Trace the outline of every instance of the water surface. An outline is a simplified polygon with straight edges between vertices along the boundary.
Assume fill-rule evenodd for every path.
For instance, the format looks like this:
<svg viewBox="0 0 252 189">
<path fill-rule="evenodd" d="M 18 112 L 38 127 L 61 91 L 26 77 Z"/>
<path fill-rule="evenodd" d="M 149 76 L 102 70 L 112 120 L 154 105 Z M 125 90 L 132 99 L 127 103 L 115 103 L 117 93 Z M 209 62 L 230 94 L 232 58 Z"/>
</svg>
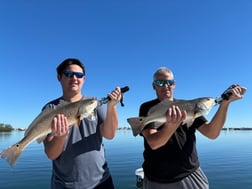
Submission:
<svg viewBox="0 0 252 189">
<path fill-rule="evenodd" d="M 219 138 L 215 140 L 208 139 L 197 133 L 197 143 L 199 156 L 202 168 L 208 177 L 211 189 L 235 189 L 239 188 L 246 189 L 252 189 L 252 131 L 222 131 L 222 132 Z M 23 152 L 19 158 L 14 168 L 10 168 L 5 159 L 0 159 L 0 189 L 18 189 L 22 188 L 29 189 L 44 189 L 49 188 L 51 171 L 51 162 L 44 153 L 43 145 L 33 141 Z M 135 170 L 141 167 L 142 161 L 143 142 L 140 136 L 134 137 L 130 131 L 119 130 L 114 140 L 104 140 L 106 152 L 106 155 L 116 188 L 121 189 L 134 189 L 136 179 L 135 174 Z M 24 132 L 16 131 L 8 133 L 0 133 L 0 150 L 1 150 L 19 141 L 23 136 Z"/>
</svg>

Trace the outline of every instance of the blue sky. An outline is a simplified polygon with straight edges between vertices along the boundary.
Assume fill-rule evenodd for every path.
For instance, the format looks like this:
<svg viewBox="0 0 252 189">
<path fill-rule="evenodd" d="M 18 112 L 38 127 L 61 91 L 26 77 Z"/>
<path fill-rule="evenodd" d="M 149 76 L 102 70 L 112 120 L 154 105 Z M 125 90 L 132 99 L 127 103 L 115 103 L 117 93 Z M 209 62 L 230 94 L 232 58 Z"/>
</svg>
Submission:
<svg viewBox="0 0 252 189">
<path fill-rule="evenodd" d="M 43 105 L 49 101 L 61 96 L 61 89 L 56 77 L 56 68 L 59 63 L 66 58 L 71 57 L 79 58 L 85 64 L 87 72 L 83 93 L 101 98 L 117 86 L 129 86 L 130 91 L 124 94 L 125 107 L 118 106 L 120 127 L 128 126 L 126 119 L 138 115 L 138 107 L 143 102 L 155 98 L 155 93 L 151 86 L 153 73 L 159 66 L 166 66 L 173 70 L 177 84 L 175 91 L 175 98 L 191 99 L 206 96 L 217 97 L 234 82 L 244 86 L 248 89 L 243 99 L 230 105 L 226 127 L 252 127 L 251 101 L 252 97 L 251 67 L 252 59 L 252 1 L 248 0 L 111 0 L 78 0 L 70 1 L 48 0 L 38 1 L 0 0 L 0 22 L 1 26 L 0 45 L 1 72 L 0 77 L 1 82 L 0 105 L 0 123 L 10 124 L 14 127 L 28 127 L 31 122 L 40 112 Z M 214 107 L 206 118 L 210 119 L 218 107 Z"/>
</svg>

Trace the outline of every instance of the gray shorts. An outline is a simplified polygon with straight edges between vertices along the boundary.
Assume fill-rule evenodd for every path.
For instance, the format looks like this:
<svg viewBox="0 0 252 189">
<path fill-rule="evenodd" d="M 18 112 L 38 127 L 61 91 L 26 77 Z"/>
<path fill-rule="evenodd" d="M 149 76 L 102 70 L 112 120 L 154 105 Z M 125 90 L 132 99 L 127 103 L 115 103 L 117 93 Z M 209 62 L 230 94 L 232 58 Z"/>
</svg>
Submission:
<svg viewBox="0 0 252 189">
<path fill-rule="evenodd" d="M 209 189 L 209 185 L 207 177 L 201 169 L 202 168 L 198 168 L 198 169 L 188 176 L 180 181 L 172 183 L 159 183 L 148 180 L 145 176 L 144 178 L 143 185 L 143 189 Z"/>
</svg>

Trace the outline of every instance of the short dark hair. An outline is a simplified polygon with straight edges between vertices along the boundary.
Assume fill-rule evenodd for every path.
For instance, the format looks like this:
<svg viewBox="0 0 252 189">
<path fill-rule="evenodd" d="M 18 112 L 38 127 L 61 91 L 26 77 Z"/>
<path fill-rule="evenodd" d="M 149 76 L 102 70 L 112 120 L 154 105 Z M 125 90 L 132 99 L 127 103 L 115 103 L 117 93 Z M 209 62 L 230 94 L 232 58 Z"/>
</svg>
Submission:
<svg viewBox="0 0 252 189">
<path fill-rule="evenodd" d="M 74 58 L 68 58 L 66 59 L 62 62 L 61 62 L 57 68 L 57 74 L 61 75 L 63 71 L 65 71 L 66 68 L 70 65 L 75 65 L 73 64 L 80 66 L 82 68 L 84 75 L 85 73 L 85 67 L 83 63 L 78 59 Z"/>
</svg>

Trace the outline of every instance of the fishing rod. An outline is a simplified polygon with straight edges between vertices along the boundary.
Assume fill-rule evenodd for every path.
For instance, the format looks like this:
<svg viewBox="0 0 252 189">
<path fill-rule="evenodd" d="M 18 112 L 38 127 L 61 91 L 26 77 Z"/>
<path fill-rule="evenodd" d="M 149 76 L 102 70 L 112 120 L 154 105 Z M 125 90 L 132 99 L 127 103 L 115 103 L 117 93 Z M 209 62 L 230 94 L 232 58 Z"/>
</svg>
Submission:
<svg viewBox="0 0 252 189">
<path fill-rule="evenodd" d="M 231 85 L 230 87 L 223 92 L 221 96 L 215 99 L 215 103 L 219 104 L 224 100 L 229 100 L 230 96 L 232 96 L 232 92 L 230 92 L 230 89 L 234 88 L 234 87 L 238 85 Z M 246 90 L 247 89 L 242 87 L 242 90 L 245 90 L 241 93 L 244 93 Z"/>
<path fill-rule="evenodd" d="M 112 99 L 108 96 L 107 97 L 101 98 L 100 102 L 101 104 L 105 104 L 110 100 Z M 129 91 L 129 87 L 127 86 L 120 88 L 121 92 L 121 93 L 125 93 L 125 92 Z M 121 106 L 123 107 L 124 105 L 123 100 L 123 96 L 120 101 Z"/>
<path fill-rule="evenodd" d="M 229 87 L 221 96 L 215 99 L 215 103 L 219 104 L 224 100 L 229 100 L 229 99 L 232 94 L 233 93 L 229 92 L 228 93 Z"/>
</svg>

